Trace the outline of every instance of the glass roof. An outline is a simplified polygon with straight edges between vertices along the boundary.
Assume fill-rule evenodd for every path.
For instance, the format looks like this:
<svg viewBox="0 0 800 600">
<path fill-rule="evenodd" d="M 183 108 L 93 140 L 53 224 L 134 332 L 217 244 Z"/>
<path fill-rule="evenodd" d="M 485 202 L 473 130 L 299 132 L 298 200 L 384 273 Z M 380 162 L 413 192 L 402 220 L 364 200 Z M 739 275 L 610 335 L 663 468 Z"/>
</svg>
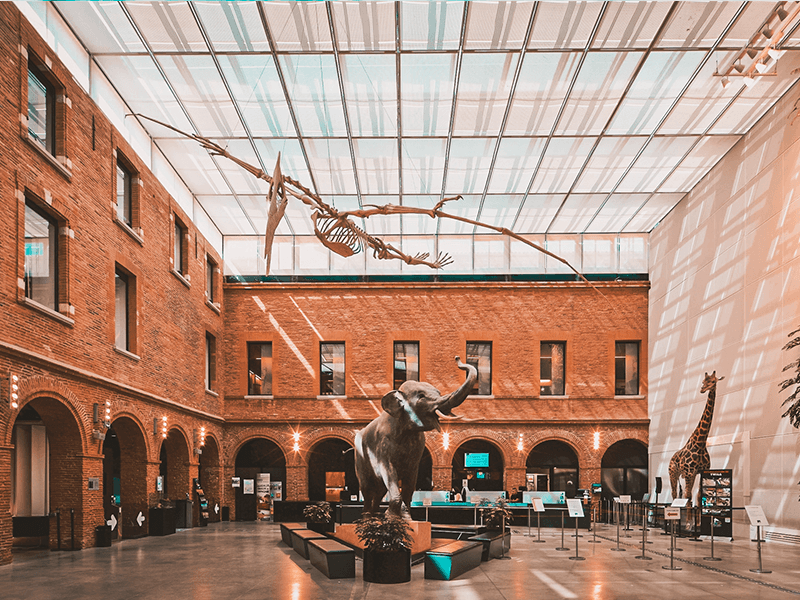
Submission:
<svg viewBox="0 0 800 600">
<path fill-rule="evenodd" d="M 767 40 L 757 32 L 775 15 L 775 2 L 685 2 L 369 1 L 320 2 L 54 2 L 50 3 L 130 110 L 161 120 L 187 132 L 209 137 L 245 161 L 271 172 L 279 152 L 283 171 L 338 207 L 357 208 L 366 204 L 391 204 L 429 208 L 446 196 L 461 194 L 464 199 L 445 205 L 446 212 L 532 237 L 570 256 L 577 254 L 569 234 L 604 234 L 583 251 L 587 267 L 600 270 L 607 262 L 608 235 L 616 235 L 617 247 L 636 248 L 623 234 L 647 234 L 797 80 L 800 56 L 795 22 L 780 42 L 786 53 L 749 87 L 737 76 L 724 88 L 719 71 L 730 66 L 747 43 L 761 51 Z M 148 120 L 138 121 L 220 235 L 232 247 L 258 251 L 266 220 L 265 185 L 228 160 L 211 156 L 194 143 Z M 457 271 L 491 272 L 500 261 L 508 273 L 549 261 L 528 256 L 520 263 L 521 242 L 495 244 L 493 231 L 450 219 L 438 222 L 422 214 L 365 218 L 363 227 L 412 253 L 446 251 L 463 263 Z M 279 234 L 281 268 L 294 269 L 321 259 L 324 271 L 340 268 L 343 262 L 300 238 L 314 234 L 306 206 L 291 202 Z M 374 266 L 371 256 L 347 271 L 419 272 L 419 267 Z M 242 262 L 259 269 L 263 263 L 251 257 Z"/>
</svg>

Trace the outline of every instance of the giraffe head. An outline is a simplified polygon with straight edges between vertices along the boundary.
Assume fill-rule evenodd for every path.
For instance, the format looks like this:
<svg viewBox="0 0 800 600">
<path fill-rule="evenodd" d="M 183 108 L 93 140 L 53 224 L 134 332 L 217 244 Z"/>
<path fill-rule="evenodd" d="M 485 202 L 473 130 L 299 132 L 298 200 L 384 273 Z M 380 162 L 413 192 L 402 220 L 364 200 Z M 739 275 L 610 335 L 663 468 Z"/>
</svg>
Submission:
<svg viewBox="0 0 800 600">
<path fill-rule="evenodd" d="M 717 382 L 723 380 L 724 376 L 718 378 L 714 370 L 710 376 L 706 371 L 704 378 L 701 388 L 700 393 L 705 393 L 711 388 L 716 386 Z"/>
</svg>

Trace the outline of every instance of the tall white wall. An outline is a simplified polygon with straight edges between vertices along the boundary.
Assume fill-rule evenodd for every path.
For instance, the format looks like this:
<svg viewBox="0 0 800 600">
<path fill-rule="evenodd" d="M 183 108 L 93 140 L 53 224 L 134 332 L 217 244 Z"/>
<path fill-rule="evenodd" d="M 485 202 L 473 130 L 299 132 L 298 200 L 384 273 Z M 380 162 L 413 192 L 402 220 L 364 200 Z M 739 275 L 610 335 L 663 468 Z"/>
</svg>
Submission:
<svg viewBox="0 0 800 600">
<path fill-rule="evenodd" d="M 662 476 L 665 493 L 658 500 L 670 499 L 668 465 L 673 454 L 682 447 L 700 420 L 707 397 L 699 392 L 705 370 L 726 378 L 718 386 L 717 401 L 708 444 L 713 468 L 734 470 L 734 505 L 757 504 L 764 508 L 772 533 L 800 535 L 800 434 L 782 415 L 781 403 L 790 392 L 779 393 L 778 383 L 786 378 L 780 369 L 800 355 L 800 349 L 781 351 L 789 333 L 800 325 L 800 118 L 791 126 L 793 104 L 800 95 L 800 85 L 795 85 L 651 233 L 650 272 L 651 277 L 649 339 L 650 478 Z M 734 536 L 748 535 L 746 516 L 740 510 L 734 521 Z"/>
</svg>

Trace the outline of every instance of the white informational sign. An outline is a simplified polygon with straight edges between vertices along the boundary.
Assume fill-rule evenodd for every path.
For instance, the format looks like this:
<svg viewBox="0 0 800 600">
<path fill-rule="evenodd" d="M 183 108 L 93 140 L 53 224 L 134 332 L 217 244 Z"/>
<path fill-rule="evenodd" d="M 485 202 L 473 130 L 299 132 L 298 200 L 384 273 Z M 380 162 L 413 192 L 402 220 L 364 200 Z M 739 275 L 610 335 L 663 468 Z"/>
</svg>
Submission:
<svg viewBox="0 0 800 600">
<path fill-rule="evenodd" d="M 540 498 L 531 498 L 533 506 L 535 512 L 544 512 L 545 510 L 543 500 Z"/>
<path fill-rule="evenodd" d="M 231 480 L 231 484 L 232 488 L 237 488 L 241 487 L 241 478 L 239 477 L 232 477 Z"/>
<path fill-rule="evenodd" d="M 253 479 L 243 479 L 243 494 L 254 494 L 255 488 Z"/>
<path fill-rule="evenodd" d="M 271 484 L 270 473 L 257 473 L 256 486 L 257 517 L 261 520 L 268 520 L 270 516 L 271 502 Z"/>
<path fill-rule="evenodd" d="M 674 499 L 671 505 L 673 507 L 675 507 L 682 508 L 687 506 L 689 500 L 685 498 L 680 498 L 678 499 Z"/>
<path fill-rule="evenodd" d="M 581 499 L 566 499 L 568 511 L 570 517 L 583 517 L 584 515 L 583 507 Z"/>
<path fill-rule="evenodd" d="M 762 507 L 759 505 L 745 505 L 745 509 L 750 521 L 751 526 L 765 526 L 769 524 Z"/>
<path fill-rule="evenodd" d="M 159 492 L 163 492 L 164 490 L 164 480 L 163 476 L 159 475 L 156 480 L 156 491 Z"/>
<path fill-rule="evenodd" d="M 665 520 L 680 520 L 680 507 L 671 506 L 669 507 L 665 507 L 664 510 L 665 511 L 664 516 Z"/>
<path fill-rule="evenodd" d="M 620 495 L 619 498 L 619 502 L 622 504 L 630 504 L 631 502 L 631 495 Z"/>
<path fill-rule="evenodd" d="M 430 497 L 426 497 L 422 499 L 422 502 L 423 506 L 432 506 L 433 499 Z"/>
</svg>

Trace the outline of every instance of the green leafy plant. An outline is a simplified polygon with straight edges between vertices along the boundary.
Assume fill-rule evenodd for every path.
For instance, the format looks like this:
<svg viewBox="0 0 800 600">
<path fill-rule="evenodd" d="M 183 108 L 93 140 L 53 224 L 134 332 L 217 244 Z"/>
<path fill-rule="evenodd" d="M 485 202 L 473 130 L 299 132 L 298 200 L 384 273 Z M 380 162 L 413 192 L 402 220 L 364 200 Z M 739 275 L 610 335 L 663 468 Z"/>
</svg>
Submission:
<svg viewBox="0 0 800 600">
<path fill-rule="evenodd" d="M 783 391 L 794 385 L 798 387 L 784 400 L 781 406 L 790 405 L 782 417 L 789 417 L 790 421 L 795 428 L 800 428 L 800 387 L 800 359 L 797 359 L 785 366 L 782 371 L 796 370 L 794 375 L 780 383 L 780 390 Z M 800 328 L 787 335 L 792 339 L 781 349 L 785 351 L 792 349 L 800 345 Z"/>
<path fill-rule="evenodd" d="M 368 551 L 396 551 L 411 548 L 413 541 L 411 537 L 411 528 L 407 521 L 401 518 L 390 516 L 366 516 L 356 521 L 356 534 L 363 543 Z"/>
<path fill-rule="evenodd" d="M 494 505 L 488 508 L 484 508 L 483 511 L 484 523 L 487 527 L 499 529 L 503 526 L 504 519 L 507 525 L 510 522 L 512 515 L 511 511 L 508 507 L 506 500 L 502 498 L 498 498 Z"/>
<path fill-rule="evenodd" d="M 304 517 L 309 521 L 313 523 L 329 523 L 331 519 L 331 505 L 326 501 L 321 501 L 314 504 L 307 505 L 303 510 Z"/>
</svg>

